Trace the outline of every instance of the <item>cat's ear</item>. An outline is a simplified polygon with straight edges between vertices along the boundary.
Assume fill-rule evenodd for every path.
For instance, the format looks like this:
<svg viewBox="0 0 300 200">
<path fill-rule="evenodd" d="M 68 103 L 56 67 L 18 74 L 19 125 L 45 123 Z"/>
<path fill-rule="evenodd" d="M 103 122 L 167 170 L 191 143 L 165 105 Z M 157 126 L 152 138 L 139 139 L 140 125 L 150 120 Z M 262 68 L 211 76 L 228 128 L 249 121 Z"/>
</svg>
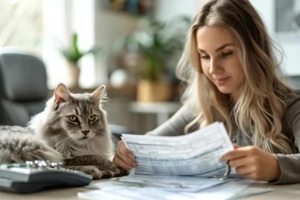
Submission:
<svg viewBox="0 0 300 200">
<path fill-rule="evenodd" d="M 55 110 L 59 107 L 60 103 L 68 101 L 72 98 L 69 90 L 64 84 L 60 83 L 56 88 L 54 92 L 54 108 Z"/>
<path fill-rule="evenodd" d="M 103 99 L 106 95 L 106 89 L 105 85 L 102 85 L 96 89 L 91 95 L 91 97 L 90 97 L 92 101 L 96 102 L 100 102 L 102 98 Z"/>
</svg>

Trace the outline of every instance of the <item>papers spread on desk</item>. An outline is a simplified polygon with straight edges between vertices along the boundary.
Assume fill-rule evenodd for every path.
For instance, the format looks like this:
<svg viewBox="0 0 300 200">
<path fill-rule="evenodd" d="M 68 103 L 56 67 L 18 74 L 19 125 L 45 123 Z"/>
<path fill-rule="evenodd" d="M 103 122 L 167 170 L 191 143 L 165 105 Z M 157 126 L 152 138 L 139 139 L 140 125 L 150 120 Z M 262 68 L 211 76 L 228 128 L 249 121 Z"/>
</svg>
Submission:
<svg viewBox="0 0 300 200">
<path fill-rule="evenodd" d="M 234 149 L 229 139 L 225 128 L 222 123 L 215 123 L 202 129 L 184 136 L 169 137 L 159 136 L 149 136 L 131 135 L 123 134 L 122 138 L 127 146 L 135 156 L 137 163 L 137 167 L 127 176 L 111 179 L 110 181 L 100 182 L 89 186 L 97 190 L 78 193 L 78 197 L 90 199 L 118 199 L 131 200 L 140 199 L 155 200 L 160 199 L 164 200 L 191 199 L 206 199 L 223 200 L 231 198 L 242 191 L 254 181 L 242 179 L 224 179 L 222 178 L 226 170 L 226 164 L 220 161 L 220 157 L 227 152 Z M 256 193 L 267 192 L 265 191 L 259 191 Z M 218 178 L 207 178 L 209 177 L 220 177 Z"/>
<path fill-rule="evenodd" d="M 137 167 L 131 171 L 131 175 L 163 175 L 167 176 L 172 175 L 194 175 L 206 177 L 222 177 L 226 170 L 226 163 L 220 161 L 220 157 L 233 148 L 223 123 L 216 122 L 204 128 L 189 134 L 181 136 L 150 136 L 138 135 L 122 134 L 122 139 L 127 147 L 134 155 L 137 163 Z"/>
<path fill-rule="evenodd" d="M 115 183 L 120 184 L 125 184 L 130 185 L 136 187 L 145 187 L 147 186 L 159 188 L 166 190 L 173 191 L 193 192 L 197 192 L 211 187 L 226 183 L 226 182 L 230 180 L 213 179 L 209 179 L 200 177 L 192 176 L 162 176 L 150 175 L 152 176 L 146 175 L 135 175 L 131 176 L 127 176 L 121 177 L 114 179 Z"/>
<path fill-rule="evenodd" d="M 114 181 L 104 181 L 97 183 L 92 184 L 90 188 L 93 190 L 83 192 L 79 192 L 78 195 L 79 198 L 88 199 L 123 200 L 142 200 L 140 199 L 149 200 L 180 200 L 184 199 L 219 200 L 223 200 L 236 199 L 236 197 L 245 197 L 273 191 L 269 188 L 266 189 L 262 188 L 252 188 L 251 193 L 243 191 L 254 181 L 243 179 L 232 179 L 223 184 L 220 184 L 195 192 L 184 191 L 179 189 L 175 190 L 167 190 L 164 188 L 155 187 L 151 186 L 140 186 L 129 184 L 124 184 L 118 183 Z M 198 181 L 203 183 L 203 179 Z"/>
</svg>

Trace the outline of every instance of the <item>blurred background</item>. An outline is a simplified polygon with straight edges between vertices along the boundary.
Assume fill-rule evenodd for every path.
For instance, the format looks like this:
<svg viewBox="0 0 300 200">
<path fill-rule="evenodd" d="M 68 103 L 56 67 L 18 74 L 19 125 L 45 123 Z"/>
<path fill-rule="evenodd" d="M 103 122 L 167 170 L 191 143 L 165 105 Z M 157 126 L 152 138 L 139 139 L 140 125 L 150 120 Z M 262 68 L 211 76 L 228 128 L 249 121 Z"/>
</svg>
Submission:
<svg viewBox="0 0 300 200">
<path fill-rule="evenodd" d="M 45 63 L 47 74 L 47 84 L 50 96 L 57 84 L 63 82 L 74 92 L 90 92 L 100 85 L 106 84 L 109 100 L 104 106 L 108 113 L 108 119 L 111 124 L 121 125 L 135 132 L 143 133 L 152 129 L 162 123 L 180 107 L 180 94 L 184 88 L 176 78 L 174 71 L 184 43 L 184 39 L 190 25 L 193 15 L 206 0 L 67 0 L 0 0 L 0 48 L 6 48 L 21 49 L 39 57 Z M 282 72 L 290 78 L 295 86 L 300 88 L 300 68 L 297 57 L 300 51 L 300 0 L 250 0 L 260 13 L 267 27 L 272 38 L 282 49 L 285 53 L 283 58 L 279 57 L 282 62 Z"/>
</svg>

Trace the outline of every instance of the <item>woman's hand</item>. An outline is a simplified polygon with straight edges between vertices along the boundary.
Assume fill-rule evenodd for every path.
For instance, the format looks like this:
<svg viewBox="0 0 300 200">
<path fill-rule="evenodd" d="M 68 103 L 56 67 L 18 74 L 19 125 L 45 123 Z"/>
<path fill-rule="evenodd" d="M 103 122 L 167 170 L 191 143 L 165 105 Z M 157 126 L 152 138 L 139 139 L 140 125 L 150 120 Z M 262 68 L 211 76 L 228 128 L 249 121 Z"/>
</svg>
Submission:
<svg viewBox="0 0 300 200">
<path fill-rule="evenodd" d="M 222 156 L 221 159 L 222 161 L 229 162 L 229 165 L 236 170 L 236 173 L 243 177 L 256 180 L 267 181 L 273 181 L 279 179 L 280 175 L 280 169 L 276 158 L 272 153 L 268 153 L 257 147 L 252 146 L 240 147 L 234 145 L 235 150 L 229 152 Z"/>
<path fill-rule="evenodd" d="M 117 146 L 115 150 L 115 154 L 113 160 L 113 161 L 116 165 L 125 169 L 125 170 L 129 170 L 135 167 L 136 165 L 136 163 L 134 157 L 131 152 L 127 149 L 123 141 L 121 139 L 119 142 L 118 140 Z"/>
</svg>

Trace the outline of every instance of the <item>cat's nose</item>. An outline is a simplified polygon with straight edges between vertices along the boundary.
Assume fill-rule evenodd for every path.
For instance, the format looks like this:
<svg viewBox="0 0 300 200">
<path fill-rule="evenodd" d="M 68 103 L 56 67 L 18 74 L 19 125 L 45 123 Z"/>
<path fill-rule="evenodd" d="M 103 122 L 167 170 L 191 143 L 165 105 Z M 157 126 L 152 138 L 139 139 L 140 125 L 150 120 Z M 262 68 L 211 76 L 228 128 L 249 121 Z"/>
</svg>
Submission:
<svg viewBox="0 0 300 200">
<path fill-rule="evenodd" d="M 85 131 L 80 131 L 86 136 L 89 132 L 89 130 L 83 130 Z"/>
</svg>

